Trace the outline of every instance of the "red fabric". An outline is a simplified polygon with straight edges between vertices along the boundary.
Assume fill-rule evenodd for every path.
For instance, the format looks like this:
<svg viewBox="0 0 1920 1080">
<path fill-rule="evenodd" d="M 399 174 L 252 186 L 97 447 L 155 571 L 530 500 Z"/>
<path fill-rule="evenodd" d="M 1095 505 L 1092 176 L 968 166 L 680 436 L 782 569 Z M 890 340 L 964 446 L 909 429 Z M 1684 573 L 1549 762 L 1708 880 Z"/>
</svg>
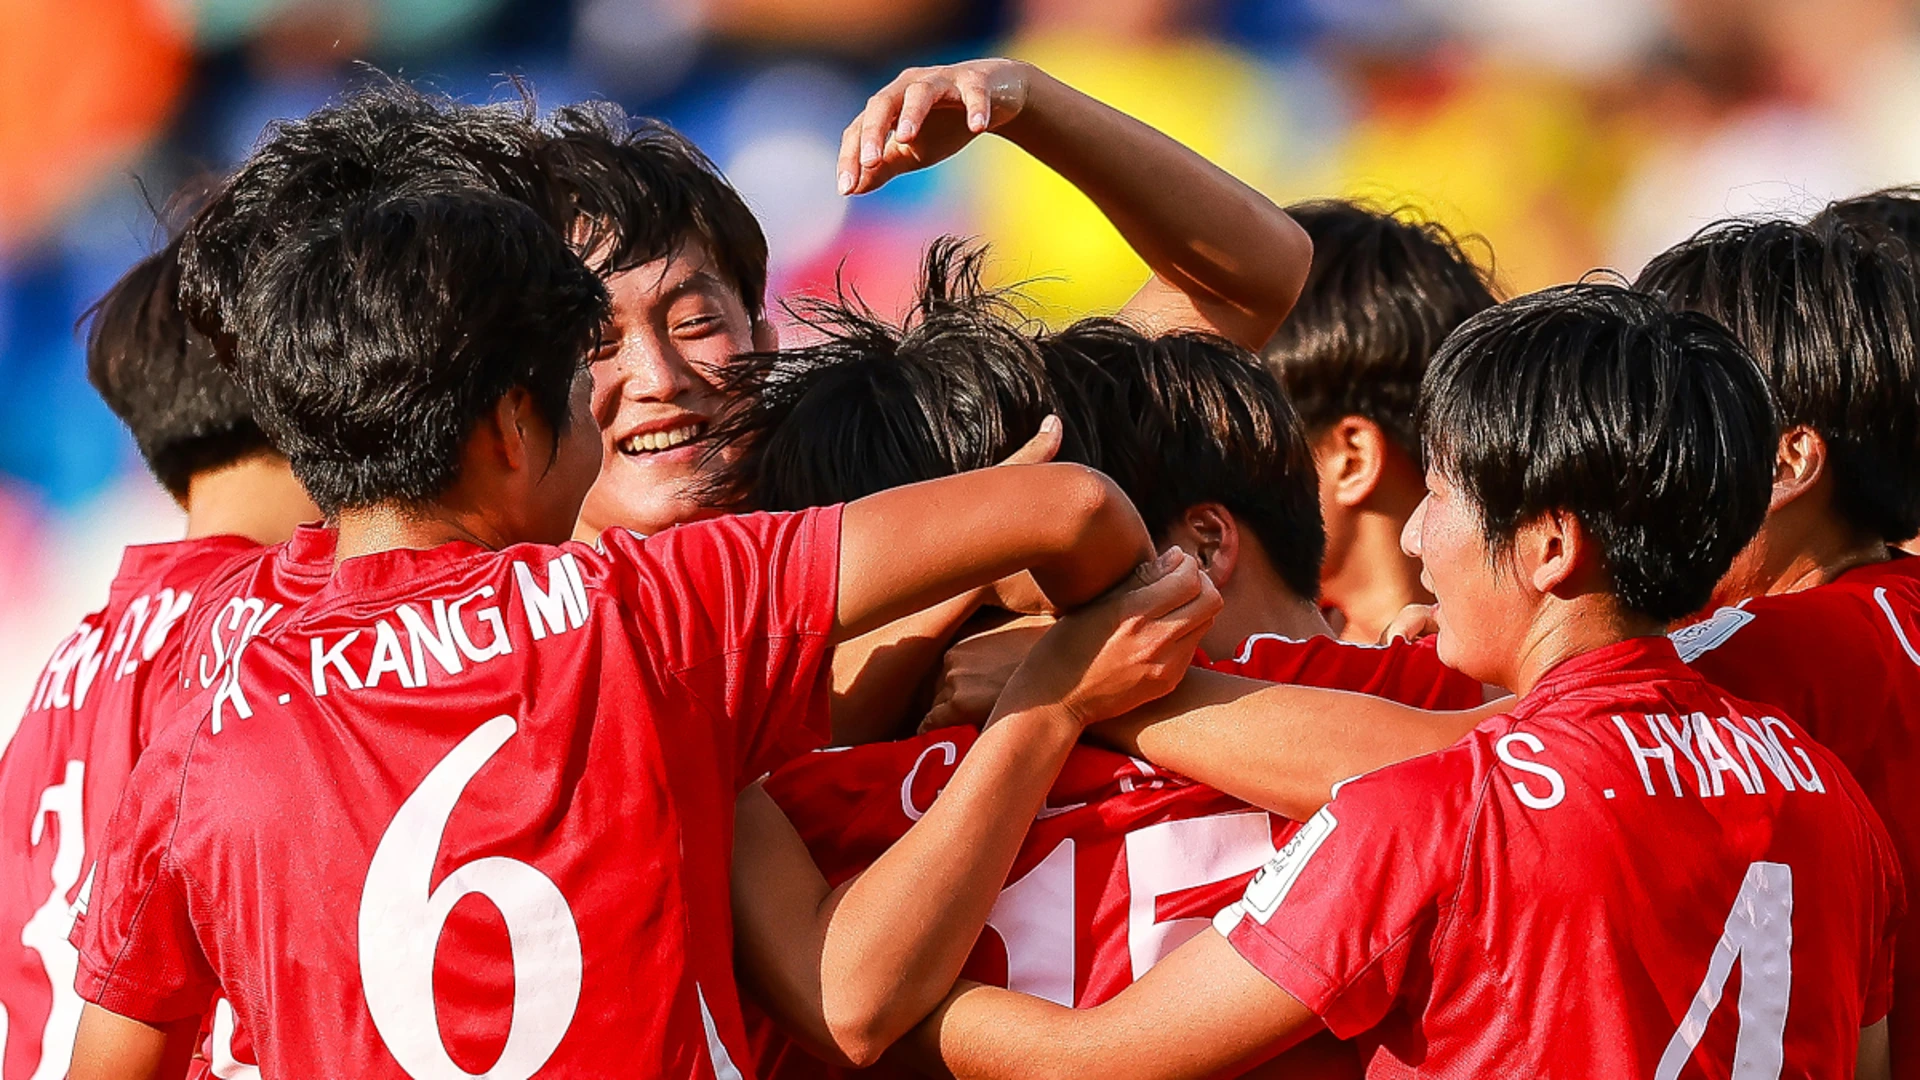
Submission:
<svg viewBox="0 0 1920 1080">
<path fill-rule="evenodd" d="M 1475 708 L 1486 702 L 1483 684 L 1446 666 L 1439 660 L 1433 637 L 1414 644 L 1400 638 L 1383 645 L 1353 644 L 1324 636 L 1296 639 L 1270 634 L 1249 636 L 1234 657 L 1199 661 L 1211 670 L 1272 682 L 1362 692 L 1424 709 L 1451 710 Z"/>
<path fill-rule="evenodd" d="M 67 940 L 70 907 L 99 849 L 110 817 L 138 757 L 168 715 L 153 706 L 160 687 L 178 670 L 183 620 L 201 583 L 215 568 L 256 546 L 243 538 L 223 536 L 128 548 L 104 607 L 86 616 L 58 647 L 33 688 L 26 712 L 0 759 L 0 944 L 0 1004 L 8 1021 L 0 1079 L 27 1080 L 39 1068 L 43 1053 L 62 1063 L 70 1054 L 80 1003 L 72 991 L 74 954 Z"/>
<path fill-rule="evenodd" d="M 1841 763 L 1777 711 L 1731 698 L 1685 667 L 1665 638 L 1637 638 L 1562 663 L 1510 712 L 1487 721 L 1453 748 L 1353 779 L 1215 923 L 1243 956 L 1320 1016 L 1332 1031 L 1375 1045 L 1369 1076 L 1652 1076 L 1703 985 L 1723 933 L 1748 943 L 1718 984 L 1723 991 L 1684 1076 L 1729 1077 L 1737 1038 L 1763 1046 L 1769 1030 L 1782 1038 L 1783 1063 L 1759 1071 L 1806 1077 L 1851 1076 L 1860 1029 L 1884 1013 L 1890 979 L 1891 926 L 1903 904 L 1899 874 L 1885 831 Z"/>
<path fill-rule="evenodd" d="M 396 1077 L 462 1070 L 577 1075 L 712 1076 L 720 1059 L 747 1061 L 732 973 L 727 883 L 734 795 L 748 780 L 826 737 L 826 667 L 837 592 L 839 510 L 733 517 L 676 528 L 644 540 L 619 531 L 597 548 L 521 546 L 494 553 L 461 543 L 333 561 L 330 540 L 310 530 L 253 567 L 209 630 L 208 650 L 226 658 L 209 682 L 206 718 L 165 732 L 136 769 L 76 933 L 82 996 L 120 1014 L 155 1023 L 202 1011 L 215 984 L 226 992 L 266 1075 Z"/>
<path fill-rule="evenodd" d="M 1074 750 L 1014 864 L 1007 887 L 963 974 L 1081 1008 L 1112 998 L 1236 898 L 1249 878 L 1299 826 L 1125 755 L 1082 746 Z M 837 884 L 875 861 L 926 809 L 978 736 L 972 729 L 952 729 L 897 742 L 818 752 L 777 771 L 766 789 L 793 821 L 829 881 Z M 1481 685 L 1442 666 L 1431 649 L 1399 642 L 1383 647 L 1350 646 L 1325 637 L 1302 641 L 1256 634 L 1232 658 L 1208 664 L 1217 670 L 1273 681 L 1369 693 L 1425 708 L 1465 708 L 1482 704 Z M 764 1078 L 821 1076 L 823 1066 L 788 1040 L 762 1015 L 750 1023 Z M 1327 1055 L 1323 1046 L 1291 1060 L 1308 1078 L 1358 1075 L 1353 1055 Z"/>
<path fill-rule="evenodd" d="M 1853 569 L 1826 586 L 1748 601 L 1674 635 L 1682 653 L 1711 681 L 1744 698 L 1779 707 L 1837 755 L 1855 777 L 1883 819 L 1910 881 L 1920 861 L 1920 693 L 1920 559 L 1902 555 L 1889 562 Z M 1920 1080 L 1920 926 L 1908 921 L 1899 932 L 1890 1031 L 1893 1042 L 1894 1075 L 1902 1080 Z"/>
</svg>

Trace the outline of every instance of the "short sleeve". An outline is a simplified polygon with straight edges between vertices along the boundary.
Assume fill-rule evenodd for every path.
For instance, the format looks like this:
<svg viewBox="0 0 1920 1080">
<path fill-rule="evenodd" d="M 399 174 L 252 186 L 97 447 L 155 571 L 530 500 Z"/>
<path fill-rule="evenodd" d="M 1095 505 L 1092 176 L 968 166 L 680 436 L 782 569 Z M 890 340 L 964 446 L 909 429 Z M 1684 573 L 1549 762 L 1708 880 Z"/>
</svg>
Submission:
<svg viewBox="0 0 1920 1080">
<path fill-rule="evenodd" d="M 80 894 L 71 940 L 79 952 L 75 988 L 81 999 L 136 1021 L 158 1025 L 203 1013 L 218 990 L 218 981 L 200 945 L 191 914 L 187 883 L 175 856 L 180 824 L 181 763 L 194 731 L 169 732 L 136 766 L 120 806 L 112 818 L 103 850 Z"/>
<path fill-rule="evenodd" d="M 718 718 L 721 749 L 741 784 L 829 740 L 829 660 L 837 603 L 841 508 L 837 506 L 789 514 L 734 515 L 672 528 L 645 539 L 622 532 L 603 541 L 610 562 L 629 564 L 632 611 L 665 655 L 660 659 Z"/>
<path fill-rule="evenodd" d="M 1340 786 L 1333 802 L 1312 817 L 1250 882 L 1242 900 L 1220 912 L 1213 925 L 1242 957 L 1316 1014 L 1340 1038 L 1351 1038 L 1378 1025 L 1421 966 L 1430 964 L 1430 947 L 1456 892 L 1471 803 L 1460 797 L 1471 791 L 1471 758 L 1457 748 L 1373 773 Z"/>
</svg>

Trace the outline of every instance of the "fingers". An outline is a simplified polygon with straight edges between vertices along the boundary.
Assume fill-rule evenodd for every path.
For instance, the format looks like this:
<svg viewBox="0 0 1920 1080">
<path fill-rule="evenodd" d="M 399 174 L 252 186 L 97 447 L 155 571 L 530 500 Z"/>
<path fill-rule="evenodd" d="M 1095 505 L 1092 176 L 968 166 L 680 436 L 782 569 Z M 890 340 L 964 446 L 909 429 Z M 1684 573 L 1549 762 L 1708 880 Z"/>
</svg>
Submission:
<svg viewBox="0 0 1920 1080">
<path fill-rule="evenodd" d="M 936 102 L 942 95 L 944 80 L 922 79 L 914 82 L 906 88 L 894 133 L 900 144 L 909 143 L 918 135 L 922 125 Z"/>
<path fill-rule="evenodd" d="M 1408 604 L 1389 623 L 1381 635 L 1380 644 L 1386 644 L 1397 638 L 1414 641 L 1436 633 L 1438 628 L 1432 605 L 1418 604 Z"/>
<path fill-rule="evenodd" d="M 961 99 L 966 109 L 968 129 L 976 135 L 987 131 L 991 122 L 992 104 L 990 92 L 985 75 L 977 70 L 967 70 L 955 81 Z"/>
<path fill-rule="evenodd" d="M 1041 423 L 1038 433 L 999 464 L 1004 465 L 1036 464 L 1051 462 L 1062 447 L 1063 427 L 1060 417 L 1049 414 Z"/>
<path fill-rule="evenodd" d="M 1210 585 L 1201 572 L 1197 561 L 1175 546 L 1158 560 L 1159 572 L 1158 578 L 1125 594 L 1121 599 L 1121 611 L 1126 616 L 1147 619 L 1161 619 L 1200 597 Z"/>
</svg>

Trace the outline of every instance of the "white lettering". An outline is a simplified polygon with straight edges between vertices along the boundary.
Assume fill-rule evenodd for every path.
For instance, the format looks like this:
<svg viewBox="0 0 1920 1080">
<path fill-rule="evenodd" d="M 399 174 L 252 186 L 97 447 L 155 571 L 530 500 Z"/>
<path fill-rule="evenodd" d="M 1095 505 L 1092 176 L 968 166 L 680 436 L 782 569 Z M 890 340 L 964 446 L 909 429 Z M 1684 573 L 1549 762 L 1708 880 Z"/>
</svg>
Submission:
<svg viewBox="0 0 1920 1080">
<path fill-rule="evenodd" d="M 1701 757 L 1712 775 L 1713 795 L 1720 796 L 1725 794 L 1724 774 L 1732 773 L 1746 794 L 1757 794 L 1754 783 L 1727 749 L 1704 714 L 1696 712 L 1688 718 L 1697 733 Z"/>
<path fill-rule="evenodd" d="M 381 675 L 390 672 L 396 674 L 403 688 L 415 688 L 417 684 L 396 633 L 385 619 L 375 621 L 375 645 L 369 669 L 364 681 L 366 687 L 378 686 Z"/>
<path fill-rule="evenodd" d="M 1720 718 L 1717 722 L 1731 734 L 1745 764 L 1745 771 L 1751 775 L 1759 791 L 1765 792 L 1764 776 L 1759 766 L 1763 762 L 1788 793 L 1795 788 L 1792 771 L 1783 753 L 1778 752 L 1751 718 L 1742 717 L 1743 722 L 1751 729 L 1751 733 L 1735 726 L 1729 718 Z"/>
<path fill-rule="evenodd" d="M 524 562 L 516 561 L 514 567 L 516 582 L 533 638 L 539 641 L 550 633 L 562 633 L 583 626 L 586 615 L 586 600 L 582 583 L 572 554 L 563 554 L 547 564 L 547 588 L 543 591 L 536 583 L 532 573 Z"/>
<path fill-rule="evenodd" d="M 1691 723 L 1683 721 L 1676 730 L 1668 714 L 1654 714 L 1654 718 L 1669 742 L 1676 747 L 1693 768 L 1696 777 L 1698 793 L 1704 798 L 1711 789 L 1707 775 L 1692 747 L 1694 733 Z"/>
<path fill-rule="evenodd" d="M 483 647 L 475 647 L 460 618 L 461 607 L 473 600 L 491 598 L 496 591 L 490 586 L 483 586 L 474 593 L 453 603 L 449 610 L 450 629 L 461 651 L 469 661 L 477 664 L 493 657 L 510 653 L 511 645 L 498 607 L 488 607 L 476 611 L 475 616 L 478 621 L 491 627 L 493 632 L 489 643 Z"/>
<path fill-rule="evenodd" d="M 919 821 L 926 811 L 916 805 L 913 795 L 913 787 L 918 774 L 927 757 L 937 751 L 942 755 L 944 764 L 950 767 L 955 764 L 958 754 L 956 743 L 948 741 L 941 741 L 926 748 L 919 754 L 910 770 L 902 782 L 900 790 L 900 799 L 903 812 L 910 821 Z"/>
<path fill-rule="evenodd" d="M 311 651 L 311 681 L 316 696 L 326 696 L 329 690 L 324 671 L 330 666 L 343 678 L 349 689 L 359 690 L 363 685 L 356 672 L 344 661 L 344 651 L 360 634 L 361 630 L 352 630 L 330 648 L 323 649 L 324 639 L 317 634 L 310 639 Z"/>
<path fill-rule="evenodd" d="M 88 633 L 79 645 L 76 656 L 73 700 L 76 708 L 83 706 L 86 697 L 102 665 L 102 658 L 99 649 L 103 636 L 103 627 L 96 627 Z"/>
<path fill-rule="evenodd" d="M 447 675 L 458 674 L 462 669 L 458 650 L 450 632 L 447 607 L 444 600 L 436 598 L 432 603 L 432 610 L 438 633 L 429 627 L 411 604 L 401 604 L 397 612 L 411 639 L 416 684 L 423 686 L 427 684 L 426 654 L 430 653 Z"/>
<path fill-rule="evenodd" d="M 1791 748 L 1791 754 L 1787 754 L 1787 749 L 1779 740 L 1779 733 L 1784 733 L 1790 740 L 1795 738 L 1793 730 L 1777 717 L 1763 715 L 1760 719 L 1769 740 L 1794 772 L 1795 778 L 1807 791 L 1824 794 L 1825 786 L 1805 749 L 1797 745 Z M 1792 763 L 1795 756 L 1806 770 L 1803 775 Z"/>
<path fill-rule="evenodd" d="M 139 662 L 135 649 L 149 612 L 151 601 L 148 596 L 140 596 L 130 603 L 118 625 L 107 655 L 107 662 L 116 682 L 137 670 Z M 114 662 L 116 657 L 120 658 L 120 663 L 115 667 Z"/>
<path fill-rule="evenodd" d="M 1649 721 L 1648 727 L 1657 747 L 1643 747 L 1637 741 L 1622 716 L 1616 714 L 1612 718 L 1634 760 L 1640 774 L 1646 794 L 1650 796 L 1657 794 L 1647 762 L 1651 760 L 1659 760 L 1664 767 L 1676 797 L 1681 795 L 1681 788 L 1673 751 L 1660 734 L 1657 727 Z"/>
<path fill-rule="evenodd" d="M 216 735 L 223 729 L 223 709 L 229 702 L 242 720 L 254 715 L 240 685 L 240 666 L 245 649 L 271 619 L 281 611 L 283 605 L 276 603 L 268 607 L 259 598 L 250 598 L 231 600 L 222 617 L 216 619 L 213 631 L 217 645 L 219 626 L 224 622 L 229 629 L 238 631 L 230 657 L 226 662 L 222 684 L 213 701 L 210 730 Z"/>
<path fill-rule="evenodd" d="M 1516 757 L 1511 749 L 1512 744 L 1518 743 L 1536 755 L 1544 751 L 1544 744 L 1538 737 L 1526 732 L 1516 732 L 1501 737 L 1495 744 L 1496 754 L 1507 766 L 1548 781 L 1548 792 L 1545 796 L 1534 794 L 1523 781 L 1510 784 L 1517 799 L 1526 807 L 1536 810 L 1550 809 L 1564 801 L 1566 785 L 1560 773 L 1550 766 Z"/>
</svg>

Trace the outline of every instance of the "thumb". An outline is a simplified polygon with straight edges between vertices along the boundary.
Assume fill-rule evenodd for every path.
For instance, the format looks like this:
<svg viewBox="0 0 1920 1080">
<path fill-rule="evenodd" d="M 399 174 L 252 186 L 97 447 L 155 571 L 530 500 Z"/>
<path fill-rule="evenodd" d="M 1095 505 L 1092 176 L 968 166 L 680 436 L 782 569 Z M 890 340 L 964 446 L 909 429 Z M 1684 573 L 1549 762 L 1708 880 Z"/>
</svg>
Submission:
<svg viewBox="0 0 1920 1080">
<path fill-rule="evenodd" d="M 1046 463 L 1052 461 L 1061 448 L 1063 435 L 1062 424 L 1058 416 L 1050 414 L 1042 421 L 1038 431 L 1031 439 L 999 464 L 1004 465 L 1017 465 Z"/>
</svg>

